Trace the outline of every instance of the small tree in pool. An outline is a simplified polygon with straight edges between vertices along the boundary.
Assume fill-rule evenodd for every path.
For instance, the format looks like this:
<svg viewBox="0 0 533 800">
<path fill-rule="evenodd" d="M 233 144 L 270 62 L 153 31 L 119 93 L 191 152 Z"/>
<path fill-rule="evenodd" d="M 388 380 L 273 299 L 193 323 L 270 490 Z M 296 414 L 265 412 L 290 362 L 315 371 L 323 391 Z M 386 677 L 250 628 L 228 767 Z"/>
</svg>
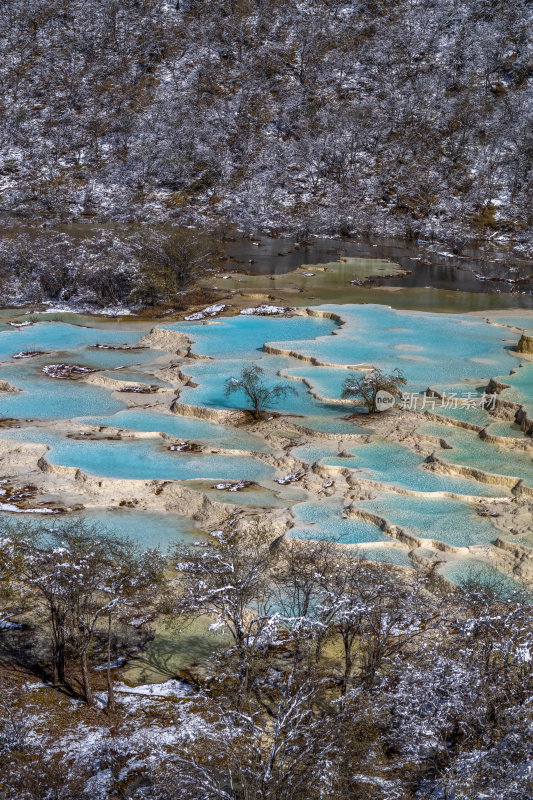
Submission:
<svg viewBox="0 0 533 800">
<path fill-rule="evenodd" d="M 225 381 L 225 396 L 238 392 L 243 392 L 249 402 L 249 409 L 254 419 L 260 419 L 265 409 L 274 405 L 282 398 L 291 393 L 296 394 L 295 389 L 290 385 L 279 383 L 270 387 L 265 384 L 263 379 L 264 371 L 261 367 L 254 365 L 243 368 L 239 378 L 231 377 Z"/>
<path fill-rule="evenodd" d="M 363 376 L 350 376 L 345 380 L 342 395 L 343 398 L 360 398 L 367 407 L 370 414 L 376 413 L 377 409 L 376 403 L 378 392 L 382 391 L 387 392 L 394 396 L 398 396 L 401 392 L 401 387 L 406 384 L 406 380 L 401 372 L 397 369 L 388 374 L 377 368 Z"/>
</svg>

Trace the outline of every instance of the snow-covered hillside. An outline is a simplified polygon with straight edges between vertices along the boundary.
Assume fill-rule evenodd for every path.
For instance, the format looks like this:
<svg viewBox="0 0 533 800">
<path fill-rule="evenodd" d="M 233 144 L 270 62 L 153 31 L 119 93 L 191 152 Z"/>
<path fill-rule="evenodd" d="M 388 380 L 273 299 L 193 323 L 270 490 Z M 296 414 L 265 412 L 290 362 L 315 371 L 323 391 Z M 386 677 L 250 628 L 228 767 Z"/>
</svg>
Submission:
<svg viewBox="0 0 533 800">
<path fill-rule="evenodd" d="M 263 0 L 166 2 L 162 0 L 5 0 L 0 18 L 0 106 L 3 122 L 0 143 L 0 208 L 29 217 L 71 219 L 172 219 L 189 223 L 231 222 L 245 230 L 262 229 L 326 233 L 365 232 L 436 235 L 441 239 L 494 238 L 529 253 L 533 242 L 530 198 L 533 178 L 532 73 L 532 5 L 525 0 L 503 3 L 492 0 Z"/>
</svg>

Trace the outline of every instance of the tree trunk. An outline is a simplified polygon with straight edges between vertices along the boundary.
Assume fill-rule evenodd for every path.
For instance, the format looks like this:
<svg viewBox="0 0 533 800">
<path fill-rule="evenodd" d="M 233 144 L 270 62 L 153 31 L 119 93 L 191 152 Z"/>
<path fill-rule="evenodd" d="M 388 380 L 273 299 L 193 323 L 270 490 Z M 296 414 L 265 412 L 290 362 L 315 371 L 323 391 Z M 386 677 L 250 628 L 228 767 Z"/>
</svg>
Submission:
<svg viewBox="0 0 533 800">
<path fill-rule="evenodd" d="M 108 693 L 107 710 L 113 714 L 116 708 L 115 703 L 113 687 L 111 677 L 111 642 L 112 620 L 112 616 L 109 612 L 108 621 L 107 646 L 107 668 L 106 672 L 107 680 L 107 687 Z"/>
<path fill-rule="evenodd" d="M 82 680 L 85 697 L 87 704 L 91 707 L 94 703 L 94 699 L 91 685 L 90 681 L 89 674 L 87 659 L 87 654 L 86 650 L 83 650 L 80 656 L 80 661 L 82 676 Z"/>
<path fill-rule="evenodd" d="M 344 663 L 345 661 L 344 671 L 341 688 L 341 695 L 345 695 L 347 691 L 348 683 L 350 677 L 352 672 L 352 659 L 350 647 L 349 643 L 345 643 L 345 654 Z"/>
<path fill-rule="evenodd" d="M 53 683 L 56 684 L 65 684 L 65 644 L 60 638 L 56 638 L 54 643 L 53 662 Z"/>
</svg>

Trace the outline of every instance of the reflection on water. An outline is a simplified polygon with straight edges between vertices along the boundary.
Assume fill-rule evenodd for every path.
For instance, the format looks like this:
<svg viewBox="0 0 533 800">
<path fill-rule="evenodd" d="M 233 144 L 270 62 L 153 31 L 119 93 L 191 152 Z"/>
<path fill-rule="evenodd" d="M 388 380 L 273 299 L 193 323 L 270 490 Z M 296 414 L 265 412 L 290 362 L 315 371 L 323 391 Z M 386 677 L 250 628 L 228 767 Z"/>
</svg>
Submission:
<svg viewBox="0 0 533 800">
<path fill-rule="evenodd" d="M 512 284 L 507 282 L 508 277 L 514 279 L 527 278 L 531 273 L 531 263 L 511 256 L 504 252 L 488 252 L 474 248 L 464 248 L 460 256 L 452 253 L 448 247 L 422 242 L 411 242 L 399 239 L 330 239 L 312 238 L 308 244 L 300 245 L 293 239 L 273 239 L 266 237 L 253 237 L 259 246 L 246 239 L 228 244 L 227 253 L 233 259 L 227 263 L 230 268 L 240 268 L 254 274 L 263 275 L 288 273 L 304 264 L 317 264 L 331 262 L 343 257 L 377 258 L 393 261 L 411 272 L 407 276 L 377 279 L 377 284 L 385 286 L 422 289 L 431 287 L 440 290 L 475 294 L 495 292 L 493 307 L 506 306 L 508 302 L 498 295 L 508 296 L 511 305 L 527 308 L 533 307 L 530 284 Z M 476 273 L 499 279 L 494 281 L 481 281 L 476 278 Z M 462 309 L 456 306 L 456 310 L 474 310 L 473 306 Z M 485 308 L 491 306 L 485 297 Z M 428 308 L 434 307 L 429 301 Z M 424 305 L 417 306 L 422 310 Z"/>
<path fill-rule="evenodd" d="M 502 597 L 509 597 L 516 592 L 523 592 L 524 588 L 520 583 L 491 565 L 470 557 L 466 557 L 448 562 L 444 562 L 438 571 L 447 579 L 459 585 L 463 585 L 473 582 L 486 586 Z"/>
<path fill-rule="evenodd" d="M 193 621 L 181 632 L 161 623 L 157 625 L 154 639 L 148 644 L 142 654 L 130 661 L 126 670 L 122 674 L 126 681 L 134 683 L 160 682 L 175 678 L 179 670 L 188 669 L 197 664 L 203 662 L 215 653 L 217 649 L 231 645 L 230 635 L 209 630 L 212 621 L 206 618 L 201 618 Z"/>
</svg>

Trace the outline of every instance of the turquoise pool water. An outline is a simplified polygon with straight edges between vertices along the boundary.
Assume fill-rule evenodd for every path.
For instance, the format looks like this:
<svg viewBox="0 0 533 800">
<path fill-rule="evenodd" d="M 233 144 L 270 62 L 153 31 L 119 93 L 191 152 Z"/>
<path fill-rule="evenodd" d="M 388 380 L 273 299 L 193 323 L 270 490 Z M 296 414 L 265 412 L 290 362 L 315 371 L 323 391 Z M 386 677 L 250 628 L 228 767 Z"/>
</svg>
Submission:
<svg viewBox="0 0 533 800">
<path fill-rule="evenodd" d="M 206 535 L 196 529 L 189 518 L 174 513 L 161 513 L 148 511 L 118 510 L 102 511 L 84 511 L 80 516 L 88 522 L 108 531 L 114 535 L 130 539 L 140 548 L 146 549 L 153 548 L 158 548 L 164 553 L 168 552 L 172 544 L 179 542 L 189 544 L 198 541 L 206 541 Z"/>
<path fill-rule="evenodd" d="M 59 322 L 41 322 L 24 328 L 0 330 L 0 362 L 9 359 L 12 355 L 21 351 L 36 350 L 59 351 L 71 351 L 97 344 L 125 344 L 132 346 L 137 344 L 141 335 L 138 331 L 96 329 Z M 142 350 L 137 352 L 121 351 L 89 350 L 87 357 L 94 360 L 100 365 L 109 365 L 111 361 L 118 361 L 113 366 L 125 363 L 138 363 L 149 356 L 150 351 Z"/>
<path fill-rule="evenodd" d="M 267 355 L 261 351 L 264 343 L 339 365 L 372 363 L 385 370 L 400 368 L 406 377 L 408 391 L 422 391 L 429 385 L 462 395 L 468 392 L 481 393 L 489 378 L 496 375 L 505 375 L 518 364 L 509 351 L 510 344 L 508 332 L 477 317 L 397 311 L 384 306 L 362 305 L 358 306 L 324 306 L 320 308 L 342 315 L 347 324 L 337 329 L 330 319 L 302 317 L 283 319 L 260 317 L 241 317 L 219 320 L 211 324 L 183 323 L 171 327 L 185 332 L 194 339 L 194 350 L 217 360 L 194 363 L 187 370 L 199 386 L 183 392 L 183 401 L 211 407 L 225 408 L 243 405 L 243 399 L 236 395 L 224 397 L 224 378 L 238 375 L 244 360 L 252 360 L 264 369 L 267 382 L 277 382 L 279 370 L 295 378 L 306 379 L 320 396 L 334 400 L 340 397 L 344 381 L 351 371 L 305 364 L 291 357 Z M 326 404 L 315 401 L 300 380 L 290 382 L 296 392 L 282 399 L 275 408 L 283 412 L 324 418 L 335 432 L 348 431 L 341 419 L 349 409 L 334 403 Z M 487 413 L 479 409 L 434 409 L 481 425 L 487 422 Z M 530 375 L 513 376 L 520 397 L 533 396 L 533 368 Z"/>
<path fill-rule="evenodd" d="M 463 547 L 484 544 L 495 540 L 500 534 L 488 518 L 478 516 L 474 505 L 450 498 L 422 498 L 388 493 L 378 495 L 376 499 L 356 502 L 357 506 L 382 516 L 390 522 L 403 528 L 419 537 L 438 540 L 457 547 Z"/>
<path fill-rule="evenodd" d="M 362 558 L 373 561 L 380 561 L 404 567 L 414 567 L 413 563 L 409 557 L 408 552 L 404 549 L 390 546 L 376 547 L 365 545 L 359 545 L 355 551 L 356 554 Z"/>
<path fill-rule="evenodd" d="M 190 544 L 197 541 L 206 541 L 206 535 L 196 529 L 191 520 L 178 514 L 116 509 L 94 511 L 87 509 L 76 515 L 103 534 L 108 534 L 129 539 L 141 549 L 159 548 L 165 554 L 175 542 Z M 24 515 L 24 525 L 31 528 L 60 530 L 63 525 L 68 525 L 72 517 L 42 517 Z M 14 515 L 0 512 L 0 523 L 13 524 Z"/>
<path fill-rule="evenodd" d="M 194 382 L 199 385 L 195 388 L 186 388 L 180 395 L 181 402 L 221 409 L 243 408 L 247 405 L 244 396 L 240 394 L 225 395 L 225 380 L 232 377 L 238 377 L 244 365 L 242 359 L 229 358 L 215 361 L 202 360 L 187 366 L 185 372 L 191 375 Z M 291 359 L 267 355 L 259 351 L 253 361 L 264 370 L 264 381 L 269 386 L 282 382 L 294 390 L 272 406 L 272 410 L 300 416 L 319 416 L 334 421 L 346 414 L 349 409 L 335 404 L 328 405 L 315 400 L 309 393 L 307 388 L 300 381 L 286 380 L 278 376 L 278 371 L 287 369 L 295 362 Z"/>
<path fill-rule="evenodd" d="M 295 385 L 302 385 L 301 380 L 302 378 L 311 384 L 313 391 L 317 393 L 319 397 L 327 399 L 340 399 L 344 382 L 347 377 L 355 375 L 359 377 L 361 373 L 343 369 L 323 367 L 317 367 L 310 364 L 303 366 L 298 366 L 299 362 L 292 360 L 287 363 L 287 374 L 296 378 L 300 379 L 298 382 L 294 381 Z M 352 413 L 354 409 L 349 405 L 343 403 L 338 405 L 337 411 L 338 415 Z"/>
<path fill-rule="evenodd" d="M 487 443 L 479 438 L 476 433 L 454 427 L 429 423 L 421 427 L 420 432 L 444 438 L 454 448 L 450 450 L 438 450 L 438 457 L 451 463 L 472 467 L 491 473 L 521 478 L 529 485 L 533 485 L 533 449 L 526 451 L 515 450 L 511 451 L 497 445 Z"/>
<path fill-rule="evenodd" d="M 405 375 L 411 389 L 416 390 L 431 386 L 453 386 L 466 379 L 484 379 L 493 375 L 508 372 L 514 361 L 505 349 L 508 332 L 476 318 L 455 315 L 397 311 L 384 306 L 360 305 L 356 306 L 324 306 L 320 308 L 340 314 L 346 323 L 335 336 L 323 337 L 314 342 L 290 341 L 279 341 L 280 346 L 314 357 L 328 363 L 348 364 L 373 363 L 386 371 L 399 367 Z"/>
<path fill-rule="evenodd" d="M 292 508 L 295 516 L 295 527 L 290 531 L 289 535 L 294 538 L 312 539 L 319 540 L 328 539 L 341 543 L 350 544 L 389 541 L 377 526 L 357 519 L 346 519 L 342 518 L 343 501 L 339 499 L 325 499 L 319 502 L 312 501 L 297 504 Z"/>
<path fill-rule="evenodd" d="M 325 443 L 324 447 L 306 446 L 295 448 L 292 454 L 310 464 L 321 459 L 324 465 L 340 466 L 360 472 L 362 477 L 398 486 L 407 489 L 424 492 L 449 492 L 466 495 L 485 496 L 501 496 L 508 493 L 505 488 L 488 484 L 482 484 L 474 480 L 435 473 L 422 467 L 423 458 L 400 444 L 376 439 L 370 443 L 355 446 L 350 443 L 344 443 L 348 452 L 354 455 L 348 458 L 340 458 L 335 448 Z M 448 454 L 456 451 L 439 451 L 437 455 Z"/>
<path fill-rule="evenodd" d="M 434 409 L 428 408 L 429 411 L 443 417 L 461 421 L 481 427 L 485 427 L 492 424 L 494 418 L 484 409 L 477 405 L 473 407 L 469 406 L 459 406 L 456 408 L 446 408 L 439 405 L 440 401 L 437 399 L 436 404 Z"/>
<path fill-rule="evenodd" d="M 257 452 L 267 452 L 269 448 L 263 439 L 245 430 L 234 429 L 220 424 L 189 417 L 180 416 L 176 414 L 159 412 L 148 409 L 144 410 L 132 409 L 122 411 L 111 416 L 85 417 L 79 419 L 80 423 L 97 426 L 108 426 L 146 432 L 161 432 L 177 438 L 196 441 L 208 441 L 214 448 L 245 450 Z"/>
<path fill-rule="evenodd" d="M 214 408 L 244 407 L 244 397 L 224 395 L 224 380 L 239 374 L 244 364 L 256 363 L 264 369 L 267 384 L 280 381 L 279 372 L 308 381 L 321 397 L 339 398 L 348 370 L 335 368 L 318 368 L 290 357 L 269 355 L 262 350 L 265 342 L 336 364 L 373 363 L 387 371 L 399 366 L 408 379 L 408 391 L 420 391 L 429 385 L 457 391 L 478 391 L 491 376 L 501 376 L 512 385 L 504 396 L 526 403 L 533 401 L 533 365 L 527 363 L 510 378 L 505 377 L 520 361 L 507 350 L 513 333 L 474 317 L 395 311 L 382 305 L 324 306 L 347 321 L 341 329 L 330 319 L 310 317 L 277 318 L 237 316 L 208 323 L 181 323 L 167 327 L 187 333 L 194 341 L 194 351 L 212 358 L 194 361 L 184 369 L 199 386 L 185 388 L 179 401 Z M 80 381 L 55 381 L 42 375 L 42 365 L 53 360 L 80 363 L 106 370 L 110 378 L 164 384 L 143 371 L 143 366 L 157 358 L 159 353 L 143 349 L 137 352 L 88 349 L 97 343 L 136 344 L 141 334 L 137 331 L 82 328 L 64 323 L 44 322 L 21 330 L 0 329 L 0 377 L 22 390 L 19 394 L 0 393 L 0 414 L 25 419 L 76 419 L 82 424 L 105 425 L 146 432 L 162 432 L 178 439 L 206 442 L 213 447 L 267 453 L 268 445 L 253 432 L 148 409 L 126 409 L 121 397 L 115 400 L 110 392 Z M 387 555 L 395 563 L 409 563 L 406 553 L 393 547 L 371 547 L 372 543 L 390 541 L 374 524 L 342 518 L 342 500 L 302 501 L 301 489 L 269 485 L 276 470 L 254 457 L 169 452 L 161 439 L 113 441 L 72 440 L 41 428 L 0 430 L 0 438 L 46 443 L 51 449 L 47 457 L 53 463 L 80 468 L 89 474 L 120 478 L 214 481 L 243 479 L 267 483 L 267 492 L 258 488 L 242 494 L 211 493 L 222 501 L 246 505 L 293 506 L 297 522 L 291 536 L 332 539 L 365 546 L 370 558 Z M 310 464 L 316 461 L 352 469 L 362 477 L 421 492 L 448 492 L 478 496 L 506 496 L 507 489 L 458 477 L 439 475 L 423 468 L 423 458 L 402 445 L 376 438 L 369 444 L 323 442 L 294 449 L 294 454 Z M 360 504 L 414 533 L 460 546 L 490 542 L 497 535 L 490 519 L 478 517 L 470 504 L 445 498 L 416 498 L 382 492 L 375 500 Z M 530 453 L 510 453 L 480 440 L 473 432 L 429 422 L 422 428 L 427 434 L 447 439 L 453 450 L 437 450 L 438 458 L 488 471 L 516 476 L 533 486 L 533 460 Z M 347 406 L 315 400 L 301 380 L 289 380 L 293 391 L 273 408 L 295 416 L 295 423 L 329 433 L 370 433 L 370 429 L 343 418 L 350 410 Z M 164 515 L 105 512 L 97 523 L 114 519 L 115 526 L 142 538 L 145 519 L 149 519 L 150 538 L 166 547 L 175 528 L 185 534 L 186 525 Z M 492 422 L 486 411 L 436 408 L 435 412 L 487 426 L 500 436 L 506 427 Z M 47 349 L 57 354 L 18 362 L 10 360 L 13 353 L 32 349 Z M 339 449 L 353 453 L 349 458 L 339 458 Z"/>
<path fill-rule="evenodd" d="M 438 571 L 446 578 L 456 584 L 461 585 L 473 580 L 482 584 L 490 587 L 502 597 L 510 597 L 513 593 L 523 591 L 523 587 L 519 582 L 490 565 L 473 558 L 465 558 L 460 560 L 447 563 L 442 566 Z"/>
<path fill-rule="evenodd" d="M 509 438 L 524 439 L 525 435 L 516 423 L 506 422 L 496 422 L 488 425 L 488 433 L 498 436 Z"/>
<path fill-rule="evenodd" d="M 526 361 L 522 362 L 524 366 L 518 367 L 519 361 L 515 363 L 516 372 L 512 375 L 502 376 L 501 379 L 504 383 L 509 384 L 509 388 L 504 390 L 502 394 L 503 399 L 522 404 L 529 409 L 531 415 L 533 412 L 533 363 Z"/>
<path fill-rule="evenodd" d="M 274 318 L 255 316 L 238 316 L 216 320 L 206 325 L 195 322 L 186 322 L 162 327 L 186 333 L 195 343 L 193 351 L 216 358 L 254 359 L 265 343 L 271 339 L 273 334 L 279 339 L 306 340 L 329 335 L 338 326 L 332 320 L 305 316 Z"/>
<path fill-rule="evenodd" d="M 510 315 L 501 315 L 490 313 L 486 315 L 492 322 L 515 327 L 525 331 L 533 330 L 533 314 L 529 315 L 525 314 L 516 316 Z"/>
<path fill-rule="evenodd" d="M 369 362 L 386 369 L 400 367 L 408 378 L 409 389 L 416 390 L 432 385 L 450 387 L 467 378 L 485 382 L 491 375 L 506 374 L 516 362 L 505 349 L 507 332 L 476 318 L 416 312 L 399 312 L 384 306 L 362 305 L 358 306 L 326 306 L 322 308 L 341 314 L 347 323 L 339 329 L 331 319 L 311 317 L 274 318 L 237 316 L 214 321 L 206 325 L 199 323 L 180 323 L 167 327 L 185 332 L 195 341 L 194 350 L 215 359 L 196 362 L 187 368 L 199 386 L 183 391 L 182 401 L 212 407 L 227 408 L 244 404 L 244 399 L 236 395 L 224 397 L 224 380 L 240 373 L 244 361 L 255 361 L 264 369 L 269 383 L 279 380 L 278 371 L 309 380 L 321 396 L 338 398 L 348 371 L 313 367 L 291 358 L 266 355 L 262 350 L 264 342 L 271 341 L 282 347 L 339 364 Z M 135 344 L 140 339 L 137 331 L 82 328 L 59 322 L 43 322 L 27 328 L 0 332 L 0 359 L 7 359 L 15 352 L 35 347 L 63 351 L 62 360 L 79 362 L 108 370 L 124 365 L 113 377 L 151 382 L 150 376 L 142 375 L 142 363 L 157 356 L 153 351 L 111 351 L 86 349 L 97 343 Z M 88 406 L 95 413 L 114 413 L 119 407 L 94 389 L 88 390 L 64 381 L 55 390 L 39 371 L 49 356 L 3 367 L 1 376 L 25 390 L 24 397 L 2 398 L 2 412 L 14 416 L 52 418 L 72 416 L 72 404 L 80 403 L 82 416 Z M 295 393 L 283 398 L 275 407 L 278 411 L 311 417 L 317 430 L 342 433 L 353 431 L 353 424 L 342 420 L 348 408 L 334 404 L 323 404 L 315 400 L 300 381 L 290 381 Z M 520 398 L 533 396 L 533 369 L 525 368 L 512 377 L 513 391 Z M 32 402 L 28 395 L 45 390 L 47 402 Z M 62 405 L 56 401 L 54 394 L 66 395 Z M 442 411 L 458 416 L 468 412 Z M 474 412 L 479 416 L 485 421 L 484 412 Z M 472 410 L 468 415 L 474 421 Z"/>
<path fill-rule="evenodd" d="M 0 430 L 0 438 L 43 443 L 52 448 L 46 457 L 51 463 L 78 468 L 92 475 L 129 479 L 185 480 L 202 478 L 236 480 L 244 479 L 258 481 L 273 477 L 273 468 L 252 457 L 169 452 L 159 439 L 131 441 L 97 441 L 69 439 L 51 431 L 34 428 Z"/>
<path fill-rule="evenodd" d="M 187 366 L 186 371 L 199 387 L 185 389 L 179 398 L 182 402 L 222 409 L 246 406 L 244 398 L 236 393 L 226 398 L 224 391 L 224 383 L 227 378 L 238 376 L 245 362 L 256 362 L 265 372 L 265 382 L 271 385 L 281 380 L 277 373 L 298 364 L 294 359 L 268 355 L 263 352 L 263 344 L 274 336 L 286 336 L 298 341 L 321 337 L 327 338 L 337 326 L 332 320 L 312 317 L 273 318 L 240 316 L 232 318 L 225 318 L 207 325 L 199 323 L 181 323 L 168 327 L 187 333 L 195 343 L 193 348 L 195 352 L 216 359 L 200 361 Z M 354 432 L 354 425 L 341 419 L 347 412 L 342 406 L 323 404 L 315 400 L 300 381 L 285 381 L 295 391 L 272 406 L 275 411 L 309 417 L 312 426 L 320 425 L 322 419 L 330 432 Z"/>
<path fill-rule="evenodd" d="M 90 414 L 113 414 L 127 405 L 119 399 L 113 399 L 107 390 L 87 384 L 82 381 L 56 380 L 43 375 L 42 366 L 51 363 L 63 363 L 80 364 L 97 369 L 113 369 L 120 366 L 141 365 L 158 357 L 159 352 L 147 349 L 138 351 L 89 349 L 92 344 L 124 344 L 129 346 L 136 345 L 141 335 L 137 331 L 95 329 L 55 322 L 42 322 L 25 328 L 0 331 L 0 370 L 0 379 L 6 381 L 22 391 L 16 394 L 0 393 L 0 415 L 20 418 L 57 419 Z M 22 360 L 12 360 L 12 356 L 19 351 L 46 350 L 49 354 Z M 121 371 L 115 374 L 125 380 L 127 375 Z"/>
<path fill-rule="evenodd" d="M 41 371 L 42 364 L 37 363 L 37 358 L 15 364 L 0 365 L 0 379 L 7 381 L 21 391 L 14 393 L 0 392 L 0 415 L 22 419 L 30 418 L 41 419 L 68 419 L 86 414 L 112 414 L 124 408 L 127 404 L 120 399 L 112 397 L 111 393 L 102 388 L 77 380 L 57 380 L 46 377 Z"/>
</svg>

